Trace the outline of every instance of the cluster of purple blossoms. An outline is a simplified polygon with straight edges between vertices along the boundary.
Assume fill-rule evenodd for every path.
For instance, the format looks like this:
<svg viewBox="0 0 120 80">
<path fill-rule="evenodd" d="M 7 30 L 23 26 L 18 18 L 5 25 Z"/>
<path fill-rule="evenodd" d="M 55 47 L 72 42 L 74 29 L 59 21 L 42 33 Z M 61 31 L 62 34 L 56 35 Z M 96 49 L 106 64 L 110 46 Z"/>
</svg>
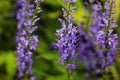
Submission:
<svg viewBox="0 0 120 80">
<path fill-rule="evenodd" d="M 76 57 L 76 52 L 75 48 L 76 50 L 76 44 L 75 46 L 76 40 L 76 35 L 75 37 L 76 33 L 76 28 L 77 27 L 73 26 L 72 21 L 76 20 L 74 18 L 73 12 L 75 11 L 76 6 L 72 6 L 73 3 L 77 1 L 75 0 L 64 0 L 64 3 L 68 5 L 68 9 L 66 10 L 63 8 L 62 8 L 64 20 L 60 18 L 59 20 L 62 25 L 62 28 L 56 31 L 57 32 L 56 34 L 58 38 L 58 40 L 56 44 L 57 48 L 58 48 L 58 52 L 61 53 L 60 62 L 60 63 L 65 64 L 67 68 L 71 70 L 71 69 L 75 69 L 76 67 L 75 59 Z"/>
<path fill-rule="evenodd" d="M 86 23 L 80 22 L 78 25 L 79 30 L 78 33 L 77 37 L 78 43 L 77 42 L 78 52 L 78 58 L 81 62 L 82 60 L 82 62 L 85 66 L 87 70 L 96 69 L 96 66 L 97 60 L 95 56 L 96 56 L 96 53 L 95 46 L 92 40 L 94 39 L 88 34 L 88 32 L 83 29 L 83 25 Z"/>
<path fill-rule="evenodd" d="M 41 9 L 39 5 L 40 5 L 40 0 L 35 0 L 35 4 L 30 4 L 30 1 L 28 0 L 18 0 L 17 3 L 18 5 L 19 3 L 20 8 L 17 14 L 18 26 L 17 24 L 18 32 L 16 38 L 17 44 L 18 44 L 16 52 L 17 53 L 18 67 L 18 78 L 20 78 L 20 79 L 26 76 L 25 75 L 27 75 L 27 77 L 31 80 L 36 80 L 36 78 L 37 77 L 33 76 L 32 69 L 33 61 L 31 57 L 33 53 L 32 52 L 32 51 L 37 49 L 35 48 L 39 45 L 37 44 L 38 42 L 38 36 L 36 35 L 31 34 L 37 29 L 37 26 L 34 24 L 41 18 L 39 18 L 35 15 L 40 12 L 41 12 Z"/>
<path fill-rule="evenodd" d="M 100 70 L 105 70 L 107 73 L 108 69 L 108 66 L 110 66 L 114 64 L 115 54 L 117 42 L 117 38 L 118 38 L 117 34 L 114 33 L 114 29 L 118 26 L 116 24 L 115 26 L 115 21 L 113 17 L 112 19 L 112 14 L 113 14 L 116 12 L 112 10 L 115 6 L 115 1 L 111 0 L 112 1 L 107 1 L 104 5 L 104 7 L 102 7 L 100 2 L 98 1 L 94 4 L 92 5 L 93 11 L 91 13 L 91 17 L 93 20 L 92 24 L 90 24 L 89 31 L 84 30 L 83 26 L 84 22 L 81 22 L 78 24 L 76 34 L 77 32 L 76 39 L 76 49 L 75 48 L 77 55 L 78 53 L 77 59 L 79 59 L 85 66 L 87 70 L 92 70 L 93 74 L 88 74 L 89 76 L 92 75 L 99 74 L 103 71 Z M 88 5 L 87 1 L 86 3 L 85 1 L 85 5 Z M 87 17 L 85 13 L 84 18 L 86 18 Z M 88 33 L 92 33 L 92 37 L 90 34 Z M 77 48 L 79 50 L 76 50 Z M 96 44 L 97 42 L 97 46 Z"/>
<path fill-rule="evenodd" d="M 61 53 L 60 62 L 61 63 L 67 65 L 67 68 L 70 69 L 75 69 L 77 65 L 76 61 L 80 60 L 85 66 L 87 70 L 93 70 L 93 75 L 101 73 L 101 70 L 105 70 L 107 73 L 108 66 L 110 66 L 114 64 L 114 60 L 117 42 L 118 35 L 114 33 L 114 29 L 118 26 L 115 23 L 115 21 L 113 17 L 112 19 L 112 14 L 113 14 L 117 11 L 112 10 L 115 6 L 115 1 L 113 0 L 109 0 L 106 2 L 105 3 L 103 7 L 102 6 L 101 2 L 97 1 L 96 2 L 96 3 L 91 5 L 91 6 L 93 10 L 90 15 L 91 15 L 92 21 L 91 23 L 86 26 L 90 25 L 89 27 L 89 31 L 84 30 L 83 26 L 84 22 L 81 22 L 77 25 L 79 26 L 73 26 L 72 21 L 75 20 L 74 17 L 75 16 L 71 13 L 75 11 L 76 6 L 75 6 L 71 8 L 70 4 L 76 2 L 76 0 L 64 0 L 64 3 L 68 5 L 68 9 L 66 11 L 63 7 L 62 9 L 63 13 L 63 16 L 65 19 L 66 20 L 60 19 L 59 20 L 62 25 L 62 28 L 58 30 L 57 31 L 58 40 L 56 44 L 59 53 Z M 84 18 L 87 18 L 86 14 L 85 12 Z M 87 1 L 86 3 L 85 1 L 85 5 L 88 5 Z M 92 35 L 90 34 L 88 33 L 92 33 Z"/>
<path fill-rule="evenodd" d="M 109 65 L 113 65 L 114 63 L 114 59 L 116 47 L 118 41 L 117 40 L 118 37 L 117 34 L 114 33 L 114 29 L 118 26 L 116 24 L 115 26 L 115 21 L 113 17 L 112 19 L 112 14 L 116 13 L 114 12 L 116 11 L 112 10 L 115 6 L 115 1 L 113 0 L 107 0 L 109 1 L 105 2 L 104 7 L 102 7 L 100 2 L 97 2 L 99 3 L 93 5 L 93 9 L 94 9 L 92 13 L 91 14 L 93 20 L 94 20 L 93 24 L 91 24 L 90 28 L 89 28 L 91 32 L 92 32 L 94 37 L 94 41 L 98 43 L 97 54 L 98 58 L 100 59 L 98 63 L 101 65 L 101 69 L 105 69 L 107 71 Z"/>
</svg>

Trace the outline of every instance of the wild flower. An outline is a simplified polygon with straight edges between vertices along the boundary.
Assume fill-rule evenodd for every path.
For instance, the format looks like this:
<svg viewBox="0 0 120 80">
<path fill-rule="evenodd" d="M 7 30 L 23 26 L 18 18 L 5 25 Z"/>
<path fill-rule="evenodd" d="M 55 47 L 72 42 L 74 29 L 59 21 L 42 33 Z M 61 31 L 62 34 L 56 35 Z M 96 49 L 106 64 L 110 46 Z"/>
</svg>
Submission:
<svg viewBox="0 0 120 80">
<path fill-rule="evenodd" d="M 112 19 L 112 14 L 113 14 L 116 12 L 113 10 L 115 6 L 115 1 L 113 0 L 109 0 L 106 2 L 105 3 L 103 8 L 100 2 L 99 2 L 96 4 L 92 5 L 93 7 L 93 13 L 92 11 L 91 16 L 94 21 L 91 25 L 89 29 L 92 33 L 94 37 L 94 39 L 93 40 L 98 43 L 98 48 L 96 48 L 97 52 L 98 52 L 97 55 L 99 59 L 99 63 L 101 67 L 99 68 L 102 69 L 106 70 L 107 73 L 108 69 L 108 66 L 113 65 L 115 60 L 114 56 L 115 56 L 116 47 L 118 40 L 117 42 L 118 37 L 116 33 L 114 33 L 114 29 L 118 26 L 115 23 L 115 21 L 113 17 Z"/>
<path fill-rule="evenodd" d="M 60 63 L 65 64 L 68 69 L 75 69 L 76 67 L 75 60 L 76 56 L 75 51 L 76 47 L 75 42 L 76 44 L 76 35 L 75 37 L 76 33 L 76 27 L 72 25 L 74 24 L 71 22 L 75 20 L 74 17 L 73 12 L 74 12 L 76 7 L 71 5 L 77 1 L 75 0 L 64 0 L 64 3 L 67 4 L 67 8 L 68 7 L 66 11 L 64 8 L 62 8 L 63 14 L 64 19 L 59 18 L 60 23 L 62 24 L 62 28 L 58 30 L 56 30 L 57 33 L 56 34 L 58 38 L 56 45 L 58 49 L 58 51 L 61 55 L 60 59 Z"/>
<path fill-rule="evenodd" d="M 18 22 L 17 29 L 18 27 L 18 32 L 16 37 L 18 46 L 17 47 L 16 54 L 17 52 L 18 68 L 18 78 L 22 79 L 23 78 L 27 76 L 30 80 L 36 80 L 35 76 L 33 76 L 32 69 L 33 62 L 32 58 L 33 50 L 36 50 L 36 48 L 38 45 L 38 36 L 33 34 L 34 31 L 38 28 L 35 24 L 40 18 L 37 17 L 37 13 L 41 12 L 40 4 L 40 0 L 35 0 L 35 5 L 30 3 L 30 1 L 28 0 L 18 0 L 17 3 L 17 4 L 19 3 L 20 8 L 18 12 L 16 17 L 17 17 Z"/>
<path fill-rule="evenodd" d="M 104 5 L 104 7 L 102 7 L 101 3 L 97 1 L 96 2 L 96 3 L 91 5 L 93 10 L 90 15 L 91 16 L 91 20 L 93 20 L 90 24 L 90 26 L 87 25 L 88 28 L 89 26 L 89 30 L 84 30 L 84 26 L 85 22 L 80 22 L 78 25 L 78 27 L 77 32 L 78 30 L 77 38 L 77 42 L 78 46 L 75 48 L 78 48 L 78 58 L 85 66 L 87 70 L 92 70 L 92 73 L 94 74 L 88 74 L 89 76 L 91 75 L 95 75 L 100 74 L 104 71 L 102 71 L 103 69 L 106 73 L 108 71 L 108 67 L 114 64 L 115 58 L 114 59 L 116 49 L 117 41 L 117 34 L 114 33 L 114 29 L 118 26 L 115 23 L 115 21 L 113 17 L 112 19 L 112 14 L 113 14 L 116 12 L 112 10 L 115 5 L 115 2 L 113 0 L 111 1 L 107 1 Z M 87 18 L 86 14 L 84 15 L 85 17 L 83 18 L 87 19 L 86 16 Z M 84 3 L 87 5 L 88 5 L 88 3 Z M 92 35 L 88 34 L 91 33 L 92 33 Z"/>
</svg>

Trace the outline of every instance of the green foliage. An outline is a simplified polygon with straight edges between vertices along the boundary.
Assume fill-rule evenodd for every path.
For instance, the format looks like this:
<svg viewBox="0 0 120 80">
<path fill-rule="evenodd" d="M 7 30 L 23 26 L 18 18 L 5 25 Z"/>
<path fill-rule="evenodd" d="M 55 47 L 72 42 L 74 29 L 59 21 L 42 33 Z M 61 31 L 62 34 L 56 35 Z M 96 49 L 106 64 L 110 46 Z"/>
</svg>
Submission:
<svg viewBox="0 0 120 80">
<path fill-rule="evenodd" d="M 0 55 L 0 72 L 1 76 L 0 74 L 0 80 L 13 80 L 13 76 L 14 76 L 16 72 L 17 62 L 15 56 L 13 52 L 7 51 L 9 52 L 2 52 Z"/>
</svg>

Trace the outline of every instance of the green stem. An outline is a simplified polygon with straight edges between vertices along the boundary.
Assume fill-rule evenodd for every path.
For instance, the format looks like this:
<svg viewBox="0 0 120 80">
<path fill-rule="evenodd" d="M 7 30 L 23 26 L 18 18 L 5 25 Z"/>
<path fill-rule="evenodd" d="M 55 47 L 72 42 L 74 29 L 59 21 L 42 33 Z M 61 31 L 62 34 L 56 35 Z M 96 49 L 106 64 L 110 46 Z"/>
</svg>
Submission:
<svg viewBox="0 0 120 80">
<path fill-rule="evenodd" d="M 70 14 L 70 12 L 68 11 L 70 8 L 70 4 L 68 4 L 67 14 L 66 23 L 66 27 L 69 27 L 68 26 L 68 18 Z M 69 28 L 67 28 L 67 29 L 68 29 Z"/>
<path fill-rule="evenodd" d="M 68 70 L 66 66 L 67 78 L 68 80 L 72 80 L 71 71 L 69 69 Z"/>
<path fill-rule="evenodd" d="M 109 29 L 111 24 L 111 20 L 110 20 L 112 13 L 112 2 L 110 2 L 110 8 L 108 18 L 108 26 L 106 26 L 106 40 L 108 40 L 109 37 Z M 108 41 L 106 42 L 105 47 L 105 53 L 107 56 L 108 49 L 109 51 Z M 106 79 L 109 80 L 109 76 L 110 75 L 106 74 Z M 107 58 L 106 61 L 107 63 Z"/>
<path fill-rule="evenodd" d="M 70 74 L 68 69 L 66 68 L 67 70 L 67 74 L 68 80 L 70 80 Z"/>
<path fill-rule="evenodd" d="M 107 33 L 107 37 L 106 37 L 108 40 L 109 34 L 108 36 L 109 32 L 108 31 L 110 27 L 110 20 L 112 13 L 112 3 L 110 3 L 110 9 L 109 13 L 110 13 L 108 16 L 108 22 Z"/>
<path fill-rule="evenodd" d="M 69 11 L 71 6 L 70 2 L 68 5 L 67 11 L 66 22 L 66 34 L 68 31 L 68 26 L 69 22 L 68 21 L 69 19 L 69 15 L 71 15 Z M 70 70 L 66 67 L 67 77 L 68 80 L 72 80 L 72 78 Z M 67 66 L 67 64 L 69 60 L 69 57 L 66 61 L 65 65 Z"/>
<path fill-rule="evenodd" d="M 110 20 L 112 13 L 112 2 L 110 2 L 110 8 L 108 18 L 108 26 L 106 26 L 106 31 L 105 29 L 106 33 L 106 38 L 104 39 L 108 40 L 109 36 L 109 29 L 111 24 L 111 20 Z M 105 44 L 105 53 L 107 56 L 108 49 L 109 51 L 108 41 L 106 41 Z M 106 59 L 106 61 L 107 61 L 107 60 Z"/>
</svg>

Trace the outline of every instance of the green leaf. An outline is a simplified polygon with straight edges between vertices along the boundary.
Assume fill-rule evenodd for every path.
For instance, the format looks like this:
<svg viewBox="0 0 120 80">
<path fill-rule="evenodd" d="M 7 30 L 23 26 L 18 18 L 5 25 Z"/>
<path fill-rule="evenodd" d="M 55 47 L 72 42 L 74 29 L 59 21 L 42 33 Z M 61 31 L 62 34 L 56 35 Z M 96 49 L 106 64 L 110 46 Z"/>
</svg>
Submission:
<svg viewBox="0 0 120 80">
<path fill-rule="evenodd" d="M 7 75 L 4 77 L 2 77 L 6 79 L 6 80 L 10 79 L 8 80 L 12 80 L 12 78 L 15 74 L 17 65 L 17 62 L 15 57 L 14 52 L 8 51 L 10 52 L 1 52 L 0 55 L 0 66 L 3 66 L 1 65 L 6 64 L 6 69 Z"/>
</svg>

